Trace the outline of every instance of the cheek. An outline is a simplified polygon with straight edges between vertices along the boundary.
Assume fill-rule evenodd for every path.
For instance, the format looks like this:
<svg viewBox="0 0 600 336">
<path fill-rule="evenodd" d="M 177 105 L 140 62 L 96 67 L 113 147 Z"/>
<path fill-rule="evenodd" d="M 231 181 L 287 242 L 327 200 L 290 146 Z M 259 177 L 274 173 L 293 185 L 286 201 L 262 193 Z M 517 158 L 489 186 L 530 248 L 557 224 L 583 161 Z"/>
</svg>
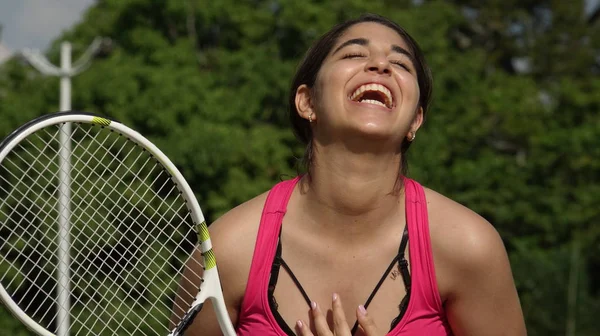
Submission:
<svg viewBox="0 0 600 336">
<path fill-rule="evenodd" d="M 321 113 L 326 112 L 327 109 L 332 108 L 342 99 L 345 99 L 344 94 L 344 78 L 348 77 L 343 73 L 343 69 L 328 69 L 319 73 L 319 75 L 315 84 L 314 98 L 315 106 Z"/>
<path fill-rule="evenodd" d="M 417 79 L 409 73 L 402 73 L 398 75 L 397 80 L 399 84 L 403 94 L 403 99 L 404 99 L 410 102 L 418 103 L 420 98 L 420 90 Z"/>
</svg>

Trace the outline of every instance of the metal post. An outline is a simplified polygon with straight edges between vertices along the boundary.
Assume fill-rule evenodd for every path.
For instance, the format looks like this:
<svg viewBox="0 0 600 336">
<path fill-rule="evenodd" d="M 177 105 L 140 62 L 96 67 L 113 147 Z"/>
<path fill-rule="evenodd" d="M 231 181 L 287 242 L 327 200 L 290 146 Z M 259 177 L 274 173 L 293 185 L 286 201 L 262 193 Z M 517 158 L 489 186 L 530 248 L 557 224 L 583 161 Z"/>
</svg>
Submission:
<svg viewBox="0 0 600 336">
<path fill-rule="evenodd" d="M 70 188 L 71 180 L 70 172 L 71 168 L 70 158 L 71 154 L 71 123 L 64 123 L 60 129 L 59 140 L 61 144 L 59 154 L 59 198 L 58 202 L 59 222 L 58 248 L 57 291 L 58 302 L 57 336 L 68 336 L 70 327 L 70 204 L 71 192 Z M 24 58 L 38 70 L 45 75 L 60 76 L 60 111 L 71 111 L 71 78 L 84 70 L 90 65 L 92 57 L 99 51 L 106 39 L 96 38 L 80 59 L 72 65 L 71 58 L 71 45 L 68 41 L 61 44 L 61 64 L 60 69 L 53 65 L 38 51 L 26 50 L 20 53 Z"/>
<path fill-rule="evenodd" d="M 60 144 L 59 161 L 59 195 L 58 210 L 59 214 L 58 257 L 58 268 L 57 277 L 58 285 L 57 289 L 58 303 L 58 325 L 57 336 L 68 336 L 70 324 L 70 250 L 70 204 L 71 192 L 70 187 L 71 183 L 70 178 L 71 163 L 70 159 L 71 151 L 71 123 L 66 123 L 61 126 L 59 137 Z M 71 44 L 64 41 L 61 45 L 61 69 L 62 74 L 60 80 L 60 111 L 71 111 Z"/>
</svg>

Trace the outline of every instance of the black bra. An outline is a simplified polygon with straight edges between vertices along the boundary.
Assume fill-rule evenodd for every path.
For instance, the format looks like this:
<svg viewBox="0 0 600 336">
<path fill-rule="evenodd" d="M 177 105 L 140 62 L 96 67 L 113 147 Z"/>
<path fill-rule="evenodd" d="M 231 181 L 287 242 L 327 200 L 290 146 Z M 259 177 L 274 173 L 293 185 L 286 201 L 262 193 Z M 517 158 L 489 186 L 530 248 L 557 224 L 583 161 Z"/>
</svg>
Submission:
<svg viewBox="0 0 600 336">
<path fill-rule="evenodd" d="M 406 291 L 406 294 L 399 304 L 399 314 L 391 323 L 390 330 L 392 330 L 402 318 L 407 308 L 410 296 L 411 280 L 408 268 L 408 263 L 405 257 L 405 251 L 408 241 L 408 225 L 406 225 L 403 234 L 398 253 L 393 259 L 363 306 L 367 308 L 382 284 L 393 268 L 396 263 L 401 274 Z M 279 325 L 286 334 L 292 336 L 295 334 L 278 312 L 278 305 L 273 294 L 278 280 L 280 265 L 284 268 L 300 291 L 309 307 L 312 302 L 298 280 L 281 256 L 281 233 L 282 229 L 280 229 L 278 243 L 276 253 L 272 265 L 269 283 L 268 292 L 269 306 L 275 318 Z M 358 327 L 358 321 L 356 321 L 350 334 L 354 335 Z"/>
</svg>

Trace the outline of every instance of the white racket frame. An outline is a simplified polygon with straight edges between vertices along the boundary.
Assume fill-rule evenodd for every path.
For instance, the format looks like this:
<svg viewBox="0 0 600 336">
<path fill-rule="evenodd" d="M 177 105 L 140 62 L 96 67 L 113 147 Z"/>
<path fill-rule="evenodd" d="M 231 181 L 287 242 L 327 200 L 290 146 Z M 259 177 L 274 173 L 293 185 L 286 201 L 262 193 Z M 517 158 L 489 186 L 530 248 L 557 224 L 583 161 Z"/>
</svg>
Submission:
<svg viewBox="0 0 600 336">
<path fill-rule="evenodd" d="M 138 132 L 119 122 L 89 113 L 67 112 L 62 112 L 47 116 L 43 116 L 24 125 L 11 134 L 4 140 L 3 147 L 0 151 L 0 164 L 17 144 L 31 134 L 45 127 L 63 123 L 80 123 L 97 124 L 114 130 L 126 136 L 146 149 L 168 170 L 181 193 L 188 203 L 192 219 L 196 225 L 203 223 L 205 219 L 197 200 L 188 183 L 178 169 L 162 151 Z M 236 334 L 228 313 L 225 303 L 217 267 L 205 270 L 202 276 L 204 280 L 190 310 L 209 299 L 212 301 L 219 325 L 225 336 L 235 336 Z M 0 282 L 0 298 L 13 314 L 32 331 L 42 336 L 56 336 L 28 316 L 14 301 Z M 211 239 L 209 238 L 199 244 L 203 253 L 212 249 Z"/>
</svg>

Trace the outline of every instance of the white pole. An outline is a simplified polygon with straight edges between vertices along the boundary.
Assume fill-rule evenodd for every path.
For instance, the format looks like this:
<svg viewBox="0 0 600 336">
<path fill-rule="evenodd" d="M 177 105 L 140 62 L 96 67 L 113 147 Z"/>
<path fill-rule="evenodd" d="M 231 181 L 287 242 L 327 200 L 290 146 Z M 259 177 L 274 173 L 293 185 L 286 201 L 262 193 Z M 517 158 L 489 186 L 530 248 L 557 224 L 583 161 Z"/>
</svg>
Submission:
<svg viewBox="0 0 600 336">
<path fill-rule="evenodd" d="M 70 187 L 71 183 L 70 179 L 71 161 L 70 163 L 71 149 L 71 123 L 66 123 L 61 126 L 59 137 L 60 145 L 59 160 L 59 198 L 58 207 L 59 215 L 58 256 L 57 285 L 58 307 L 58 325 L 57 336 L 68 336 L 70 325 L 70 224 L 70 204 L 71 192 Z M 67 111 L 71 110 L 71 46 L 69 42 L 63 42 L 61 45 L 61 65 L 60 92 L 60 111 Z"/>
<path fill-rule="evenodd" d="M 72 74 L 71 63 L 71 44 L 68 42 L 63 42 L 61 45 L 61 69 L 60 94 L 60 111 L 67 111 L 71 110 L 71 78 Z"/>
<path fill-rule="evenodd" d="M 57 323 L 57 336 L 68 336 L 70 327 L 70 218 L 71 178 L 70 174 L 71 166 L 70 158 L 71 154 L 71 123 L 65 123 L 60 130 L 59 139 L 61 146 L 59 153 L 59 198 L 58 207 L 59 215 L 58 258 L 57 280 L 58 284 L 57 291 L 58 314 Z M 102 46 L 109 39 L 96 38 L 83 55 L 75 63 L 71 63 L 71 45 L 68 41 L 61 44 L 61 68 L 52 65 L 39 51 L 25 50 L 20 53 L 30 64 L 44 75 L 60 76 L 60 112 L 71 110 L 71 78 L 83 71 L 90 65 L 93 56 L 99 52 Z"/>
</svg>

